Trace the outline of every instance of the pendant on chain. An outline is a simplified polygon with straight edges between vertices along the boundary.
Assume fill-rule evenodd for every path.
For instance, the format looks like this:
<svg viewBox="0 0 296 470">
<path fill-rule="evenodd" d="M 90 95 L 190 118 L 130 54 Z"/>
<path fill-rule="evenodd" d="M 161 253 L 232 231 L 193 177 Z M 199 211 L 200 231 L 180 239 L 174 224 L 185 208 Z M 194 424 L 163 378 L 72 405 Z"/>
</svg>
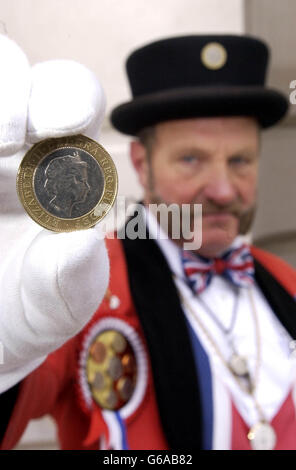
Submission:
<svg viewBox="0 0 296 470">
<path fill-rule="evenodd" d="M 233 353 L 230 358 L 228 363 L 231 370 L 235 375 L 240 377 L 244 377 L 249 375 L 249 372 L 247 363 L 246 359 L 242 356 L 236 353 Z"/>
<path fill-rule="evenodd" d="M 262 420 L 257 423 L 249 430 L 248 437 L 251 446 L 253 450 L 273 450 L 276 444 L 276 435 L 275 431 L 271 425 L 267 422 Z"/>
</svg>

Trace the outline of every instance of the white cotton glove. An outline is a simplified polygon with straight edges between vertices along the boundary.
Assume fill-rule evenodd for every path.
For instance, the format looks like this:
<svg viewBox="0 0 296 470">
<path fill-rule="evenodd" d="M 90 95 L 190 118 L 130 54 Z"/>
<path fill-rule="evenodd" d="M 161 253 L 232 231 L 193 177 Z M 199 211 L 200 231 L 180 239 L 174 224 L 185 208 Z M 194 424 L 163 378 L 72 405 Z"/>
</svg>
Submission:
<svg viewBox="0 0 296 470">
<path fill-rule="evenodd" d="M 99 226 L 86 230 L 68 233 L 53 233 L 39 227 L 24 211 L 16 196 L 16 172 L 22 157 L 33 144 L 46 138 L 72 135 L 81 133 L 96 139 L 105 111 L 105 99 L 103 91 L 95 76 L 85 67 L 72 61 L 50 61 L 38 64 L 31 68 L 24 54 L 16 44 L 4 36 L 0 36 L 0 61 L 1 65 L 0 86 L 0 256 L 0 360 L 3 352 L 4 363 L 0 365 L 0 393 L 10 388 L 42 363 L 48 354 L 59 347 L 78 332 L 90 319 L 102 300 L 109 281 L 109 263 L 104 241 Z"/>
</svg>

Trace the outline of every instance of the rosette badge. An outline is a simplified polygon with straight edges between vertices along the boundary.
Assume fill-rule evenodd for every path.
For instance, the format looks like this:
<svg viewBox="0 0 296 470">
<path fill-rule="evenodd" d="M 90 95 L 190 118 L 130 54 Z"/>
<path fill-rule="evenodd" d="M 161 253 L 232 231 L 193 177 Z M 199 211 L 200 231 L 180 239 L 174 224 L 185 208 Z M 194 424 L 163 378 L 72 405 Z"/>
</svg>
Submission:
<svg viewBox="0 0 296 470">
<path fill-rule="evenodd" d="M 17 190 L 20 200 L 30 217 L 41 226 L 50 230 L 58 232 L 65 232 L 90 228 L 99 222 L 108 212 L 112 207 L 116 198 L 118 185 L 118 180 L 116 168 L 112 159 L 105 149 L 95 141 L 83 135 L 73 136 L 43 140 L 32 147 L 25 155 L 20 165 L 17 177 Z"/>
</svg>

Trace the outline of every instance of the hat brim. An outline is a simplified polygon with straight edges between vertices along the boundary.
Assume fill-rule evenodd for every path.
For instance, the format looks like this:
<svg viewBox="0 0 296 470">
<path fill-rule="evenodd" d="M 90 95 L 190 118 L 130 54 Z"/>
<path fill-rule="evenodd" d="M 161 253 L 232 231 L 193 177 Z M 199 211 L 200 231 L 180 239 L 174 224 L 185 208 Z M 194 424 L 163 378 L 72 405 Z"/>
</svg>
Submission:
<svg viewBox="0 0 296 470">
<path fill-rule="evenodd" d="M 111 115 L 111 121 L 114 127 L 122 133 L 135 136 L 143 128 L 165 121 L 198 117 L 231 116 L 251 116 L 257 119 L 262 128 L 271 127 L 284 117 L 288 109 L 288 101 L 285 96 L 276 90 L 253 86 L 245 87 L 238 87 L 223 86 L 219 87 L 202 87 L 179 88 L 138 97 L 115 108 Z"/>
</svg>

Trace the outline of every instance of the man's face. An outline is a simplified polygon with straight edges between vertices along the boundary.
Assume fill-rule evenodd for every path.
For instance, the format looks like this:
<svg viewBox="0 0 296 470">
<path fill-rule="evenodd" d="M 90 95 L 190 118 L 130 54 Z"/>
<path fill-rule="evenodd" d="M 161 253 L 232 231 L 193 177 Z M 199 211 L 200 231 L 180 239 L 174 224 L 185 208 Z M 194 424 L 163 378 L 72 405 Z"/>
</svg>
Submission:
<svg viewBox="0 0 296 470">
<path fill-rule="evenodd" d="M 258 127 L 255 119 L 244 117 L 225 117 L 221 118 L 203 118 L 172 121 L 156 125 L 155 139 L 149 159 L 139 144 L 132 144 L 132 158 L 145 191 L 145 204 L 153 203 L 202 204 L 203 215 L 202 246 L 198 252 L 205 256 L 216 256 L 229 246 L 237 235 L 248 227 L 253 216 L 255 206 L 259 148 Z"/>
</svg>

